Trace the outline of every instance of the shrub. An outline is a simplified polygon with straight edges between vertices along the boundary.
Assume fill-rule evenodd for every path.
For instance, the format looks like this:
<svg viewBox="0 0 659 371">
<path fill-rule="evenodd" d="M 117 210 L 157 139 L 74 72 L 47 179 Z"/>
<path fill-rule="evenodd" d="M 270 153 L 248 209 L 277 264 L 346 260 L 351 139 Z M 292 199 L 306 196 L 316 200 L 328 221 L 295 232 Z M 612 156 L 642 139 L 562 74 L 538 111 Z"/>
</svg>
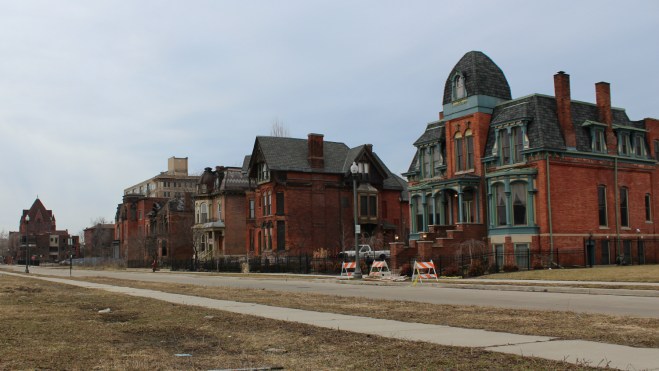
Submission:
<svg viewBox="0 0 659 371">
<path fill-rule="evenodd" d="M 480 261 L 474 261 L 470 266 L 468 272 L 468 276 L 471 277 L 482 276 L 485 272 L 485 270 L 483 266 Z"/>
<path fill-rule="evenodd" d="M 493 264 L 488 267 L 488 273 L 491 274 L 499 273 L 499 269 L 501 268 L 494 264 Z"/>
<path fill-rule="evenodd" d="M 544 267 L 541 262 L 542 261 L 536 261 L 533 265 L 533 269 L 536 270 L 540 270 L 544 269 Z"/>
<path fill-rule="evenodd" d="M 503 271 L 506 272 L 515 272 L 519 270 L 518 266 L 517 266 L 513 264 L 508 264 L 503 266 Z"/>
<path fill-rule="evenodd" d="M 441 275 L 449 277 L 454 276 L 461 276 L 457 267 L 452 266 L 444 269 L 443 272 L 440 273 Z"/>
</svg>

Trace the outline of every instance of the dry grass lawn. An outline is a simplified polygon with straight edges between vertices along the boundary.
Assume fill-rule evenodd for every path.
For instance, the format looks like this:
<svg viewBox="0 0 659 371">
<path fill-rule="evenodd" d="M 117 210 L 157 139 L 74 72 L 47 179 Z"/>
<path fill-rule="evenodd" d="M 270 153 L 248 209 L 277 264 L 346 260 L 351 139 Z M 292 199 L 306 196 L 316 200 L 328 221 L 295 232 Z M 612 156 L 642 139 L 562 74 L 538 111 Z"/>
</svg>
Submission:
<svg viewBox="0 0 659 371">
<path fill-rule="evenodd" d="M 557 311 L 539 311 L 506 309 L 490 307 L 423 304 L 411 306 L 409 302 L 382 300 L 366 300 L 356 301 L 352 298 L 304 293 L 286 293 L 277 291 L 240 289 L 227 287 L 217 288 L 192 285 L 178 285 L 120 280 L 105 278 L 86 278 L 87 281 L 147 289 L 226 300 L 255 303 L 275 306 L 372 317 L 402 321 L 435 324 L 521 334 L 550 336 L 566 339 L 578 339 L 633 346 L 659 348 L 659 319 L 622 317 L 618 316 Z"/>
<path fill-rule="evenodd" d="M 584 366 L 488 352 L 480 350 L 394 340 L 242 315 L 171 304 L 149 299 L 139 298 L 12 276 L 0 275 L 0 327 L 2 331 L 0 338 L 0 370 L 40 369 L 67 370 L 163 370 L 279 367 L 296 370 L 341 370 L 345 369 L 378 370 L 388 369 L 427 370 L 449 369 L 456 370 L 490 369 L 511 370 L 548 369 L 589 369 Z M 111 313 L 99 314 L 104 308 L 111 308 Z M 190 355 L 181 357 L 176 354 Z"/>
<path fill-rule="evenodd" d="M 637 265 L 635 266 L 605 266 L 589 268 L 569 269 L 535 270 L 505 273 L 500 273 L 487 275 L 479 278 L 496 279 L 544 280 L 569 281 L 595 281 L 612 282 L 616 281 L 623 282 L 642 282 L 659 283 L 659 265 Z"/>
</svg>

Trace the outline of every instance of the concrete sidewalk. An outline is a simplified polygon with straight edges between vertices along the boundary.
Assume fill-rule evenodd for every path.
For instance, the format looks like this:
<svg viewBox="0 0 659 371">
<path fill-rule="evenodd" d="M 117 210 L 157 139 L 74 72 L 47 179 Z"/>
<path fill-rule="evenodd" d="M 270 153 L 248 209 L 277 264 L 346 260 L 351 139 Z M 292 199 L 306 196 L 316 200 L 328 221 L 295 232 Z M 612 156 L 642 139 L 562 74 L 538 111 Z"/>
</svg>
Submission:
<svg viewBox="0 0 659 371">
<path fill-rule="evenodd" d="M 574 364 L 637 370 L 648 370 L 659 369 L 659 348 L 637 348 L 626 346 L 576 340 L 559 340 L 551 337 L 510 334 L 483 330 L 458 328 L 446 326 L 404 322 L 364 317 L 269 306 L 257 304 L 219 300 L 150 290 L 116 286 L 64 279 L 19 274 L 0 271 L 0 274 L 4 274 L 65 284 L 154 299 L 177 304 L 190 305 L 242 314 L 292 322 L 296 322 L 326 328 L 413 341 L 420 341 L 449 346 L 476 347 L 490 351 L 515 354 L 569 362 Z"/>
</svg>

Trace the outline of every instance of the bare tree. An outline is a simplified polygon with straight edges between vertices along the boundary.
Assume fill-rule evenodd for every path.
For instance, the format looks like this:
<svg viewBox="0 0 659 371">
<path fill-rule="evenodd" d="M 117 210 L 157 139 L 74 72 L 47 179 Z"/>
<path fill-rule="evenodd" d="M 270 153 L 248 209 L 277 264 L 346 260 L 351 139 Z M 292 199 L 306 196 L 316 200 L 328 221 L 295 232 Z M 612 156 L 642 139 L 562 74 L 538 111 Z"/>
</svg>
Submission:
<svg viewBox="0 0 659 371">
<path fill-rule="evenodd" d="M 284 125 L 282 121 L 281 121 L 277 118 L 275 118 L 272 123 L 271 132 L 271 136 L 278 137 L 288 137 L 290 136 L 289 131 Z"/>
<path fill-rule="evenodd" d="M 8 234 L 5 230 L 1 230 L 3 231 L 0 231 L 0 263 L 2 263 L 4 258 L 5 257 L 9 255 L 9 241 Z"/>
</svg>

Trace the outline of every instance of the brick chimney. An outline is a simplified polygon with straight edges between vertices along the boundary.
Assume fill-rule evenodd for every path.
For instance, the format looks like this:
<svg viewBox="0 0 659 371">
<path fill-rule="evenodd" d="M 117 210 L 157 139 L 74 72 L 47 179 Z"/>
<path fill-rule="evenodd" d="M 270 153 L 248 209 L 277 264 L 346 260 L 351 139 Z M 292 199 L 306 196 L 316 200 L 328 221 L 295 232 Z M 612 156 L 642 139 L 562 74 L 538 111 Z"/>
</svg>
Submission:
<svg viewBox="0 0 659 371">
<path fill-rule="evenodd" d="M 318 134 L 310 133 L 308 136 L 308 162 L 310 167 L 314 169 L 320 169 L 324 168 L 324 137 L 322 134 Z"/>
<path fill-rule="evenodd" d="M 573 124 L 571 112 L 571 100 L 569 74 L 562 71 L 557 72 L 554 76 L 555 94 L 557 106 L 557 115 L 561 131 L 565 140 L 565 143 L 568 148 L 576 148 L 576 137 Z"/>
<path fill-rule="evenodd" d="M 610 84 L 606 82 L 600 82 L 595 84 L 596 90 L 596 103 L 598 115 L 598 121 L 607 125 L 605 132 L 607 151 L 609 154 L 614 155 L 617 153 L 617 138 L 613 132 L 612 123 L 611 97 L 610 96 Z"/>
</svg>

